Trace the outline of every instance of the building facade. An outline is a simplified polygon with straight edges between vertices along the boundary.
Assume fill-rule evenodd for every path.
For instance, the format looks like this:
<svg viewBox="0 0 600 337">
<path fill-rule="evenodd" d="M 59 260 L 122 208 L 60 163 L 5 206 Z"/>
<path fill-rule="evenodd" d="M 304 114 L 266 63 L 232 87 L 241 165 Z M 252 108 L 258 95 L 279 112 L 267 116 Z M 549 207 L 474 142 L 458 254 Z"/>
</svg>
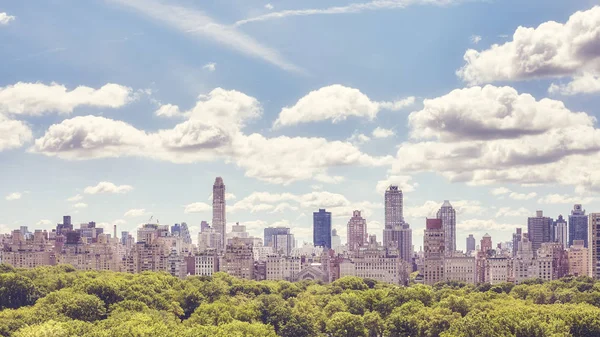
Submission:
<svg viewBox="0 0 600 337">
<path fill-rule="evenodd" d="M 546 217 L 543 215 L 543 211 L 537 211 L 535 217 L 528 217 L 528 238 L 531 243 L 534 254 L 537 254 L 537 250 L 541 247 L 542 243 L 551 242 L 553 241 L 553 221 L 550 217 Z"/>
<path fill-rule="evenodd" d="M 445 200 L 443 204 L 440 209 L 437 213 L 437 218 L 442 220 L 442 228 L 444 229 L 445 241 L 445 253 L 450 255 L 456 251 L 456 212 L 448 200 Z"/>
<path fill-rule="evenodd" d="M 573 245 L 575 240 L 584 240 L 584 247 L 588 247 L 588 217 L 583 209 L 581 204 L 576 204 L 571 212 L 568 220 L 569 242 L 568 246 Z"/>
<path fill-rule="evenodd" d="M 347 230 L 348 250 L 355 251 L 367 245 L 367 224 L 365 219 L 361 216 L 361 212 L 359 210 L 355 210 L 347 225 Z"/>
<path fill-rule="evenodd" d="M 590 213 L 588 216 L 588 259 L 589 267 L 588 265 L 589 277 L 600 278 L 600 213 Z"/>
<path fill-rule="evenodd" d="M 221 247 L 224 247 L 226 242 L 226 213 L 225 186 L 222 178 L 218 176 L 215 180 L 213 187 L 213 210 L 212 227 L 217 234 L 218 232 L 221 236 Z"/>
<path fill-rule="evenodd" d="M 319 209 L 319 211 L 313 213 L 313 242 L 314 246 L 318 246 L 322 247 L 331 248 L 331 231 L 332 227 L 331 220 L 331 212 L 328 212 L 324 209 Z"/>
<path fill-rule="evenodd" d="M 424 233 L 423 272 L 422 270 L 424 284 L 432 285 L 438 282 L 445 280 L 444 271 L 444 260 L 446 243 L 445 236 L 445 231 L 443 227 L 442 219 L 426 219 L 426 227 Z"/>
</svg>

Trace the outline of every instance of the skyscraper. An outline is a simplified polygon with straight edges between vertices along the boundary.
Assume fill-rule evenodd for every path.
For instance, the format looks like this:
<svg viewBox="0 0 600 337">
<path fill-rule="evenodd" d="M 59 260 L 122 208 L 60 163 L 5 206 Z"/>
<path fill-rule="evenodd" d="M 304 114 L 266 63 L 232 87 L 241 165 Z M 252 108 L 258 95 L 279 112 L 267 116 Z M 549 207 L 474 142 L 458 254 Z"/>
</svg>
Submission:
<svg viewBox="0 0 600 337">
<path fill-rule="evenodd" d="M 216 233 L 220 233 L 222 242 L 220 247 L 225 247 L 226 233 L 226 211 L 225 190 L 225 186 L 221 177 L 217 177 L 213 186 L 213 215 L 212 226 Z"/>
<path fill-rule="evenodd" d="M 351 251 L 355 251 L 362 247 L 366 246 L 367 240 L 367 224 L 365 219 L 361 215 L 361 211 L 355 210 L 347 225 L 347 231 L 348 249 Z"/>
<path fill-rule="evenodd" d="M 537 250 L 540 248 L 542 243 L 548 242 L 552 242 L 553 232 L 553 220 L 549 217 L 543 217 L 543 211 L 536 211 L 536 217 L 528 217 L 528 238 L 532 245 L 533 254 L 537 254 Z"/>
<path fill-rule="evenodd" d="M 563 245 L 563 249 L 567 249 L 569 247 L 568 244 L 568 228 L 566 220 L 564 219 L 562 215 L 559 215 L 558 219 L 554 222 L 554 241 L 562 244 Z"/>
<path fill-rule="evenodd" d="M 398 187 L 394 185 L 390 185 L 385 193 L 385 228 L 392 228 L 397 225 L 401 225 L 404 221 L 403 214 L 403 193 Z"/>
<path fill-rule="evenodd" d="M 588 269 L 590 277 L 599 278 L 600 276 L 600 244 L 598 244 L 600 241 L 600 213 L 590 213 L 588 216 L 588 251 L 589 257 L 588 262 L 589 264 Z"/>
<path fill-rule="evenodd" d="M 473 234 L 469 234 L 469 235 L 466 239 L 466 250 L 467 254 L 469 254 L 474 251 L 475 251 L 476 247 L 476 241 Z"/>
<path fill-rule="evenodd" d="M 442 220 L 442 226 L 444 230 L 445 236 L 445 253 L 450 256 L 456 249 L 456 212 L 448 200 L 445 200 L 443 204 L 440 209 L 437 213 L 437 218 Z"/>
<path fill-rule="evenodd" d="M 319 211 L 313 213 L 313 242 L 314 246 L 319 246 L 329 248 L 331 248 L 331 212 L 328 212 L 324 209 L 319 209 Z"/>
<path fill-rule="evenodd" d="M 488 253 L 488 251 L 491 251 L 493 246 L 491 237 L 487 232 L 482 238 L 481 242 L 480 243 L 480 249 L 482 253 Z"/>
<path fill-rule="evenodd" d="M 268 228 L 264 228 L 264 238 L 263 245 L 266 246 L 272 246 L 273 236 L 276 235 L 286 235 L 290 234 L 290 228 L 284 227 L 266 227 Z"/>
<path fill-rule="evenodd" d="M 581 204 L 576 204 L 571 212 L 568 219 L 569 246 L 573 245 L 574 240 L 584 240 L 584 247 L 588 247 L 588 217 L 583 209 Z"/>
<path fill-rule="evenodd" d="M 441 219 L 426 219 L 426 228 L 424 231 L 423 275 L 425 284 L 432 285 L 443 280 L 444 278 L 444 274 L 445 236 L 445 232 L 442 221 Z"/>
<path fill-rule="evenodd" d="M 517 228 L 515 233 L 513 233 L 512 238 L 512 256 L 514 257 L 517 255 L 519 244 L 522 240 L 523 237 L 522 228 Z"/>
</svg>

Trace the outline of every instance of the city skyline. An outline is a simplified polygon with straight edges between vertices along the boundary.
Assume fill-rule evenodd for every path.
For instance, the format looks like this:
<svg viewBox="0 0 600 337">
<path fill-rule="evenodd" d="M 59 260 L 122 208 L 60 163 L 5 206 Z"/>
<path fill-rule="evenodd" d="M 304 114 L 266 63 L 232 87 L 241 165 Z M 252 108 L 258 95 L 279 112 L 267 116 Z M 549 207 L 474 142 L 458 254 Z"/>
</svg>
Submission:
<svg viewBox="0 0 600 337">
<path fill-rule="evenodd" d="M 133 231 L 152 216 L 163 224 L 188 223 L 191 239 L 196 239 L 202 219 L 212 223 L 211 186 L 219 175 L 227 184 L 227 227 L 238 222 L 259 238 L 265 226 L 290 226 L 298 242 L 312 242 L 312 213 L 322 207 L 332 213 L 332 226 L 345 242 L 348 218 L 358 209 L 380 242 L 385 224 L 384 191 L 392 183 L 404 191 L 404 221 L 410 225 L 415 251 L 422 245 L 426 217 L 434 217 L 444 200 L 450 200 L 456 212 L 456 246 L 464 251 L 467 234 L 490 234 L 496 241 L 510 241 L 516 227 L 525 228 L 537 210 L 556 220 L 561 213 L 566 221 L 574 204 L 583 204 L 589 214 L 600 210 L 597 193 L 600 177 L 594 170 L 599 154 L 597 53 L 594 37 L 600 8 L 586 0 L 560 1 L 444 1 L 415 1 L 405 6 L 330 12 L 325 9 L 345 3 L 337 1 L 279 2 L 273 7 L 237 0 L 230 4 L 155 0 L 80 2 L 71 0 L 54 4 L 12 1 L 0 4 L 0 40 L 3 65 L 0 69 L 0 155 L 3 170 L 0 187 L 0 233 L 22 226 L 50 229 L 67 213 L 78 223 L 94 221 L 107 232 Z M 310 15 L 291 15 L 289 9 L 306 9 Z M 548 47 L 542 58 L 534 46 Z M 225 29 L 203 32 L 202 25 Z M 567 59 L 545 59 L 556 54 Z M 105 17 L 120 18 L 107 23 Z"/>
</svg>

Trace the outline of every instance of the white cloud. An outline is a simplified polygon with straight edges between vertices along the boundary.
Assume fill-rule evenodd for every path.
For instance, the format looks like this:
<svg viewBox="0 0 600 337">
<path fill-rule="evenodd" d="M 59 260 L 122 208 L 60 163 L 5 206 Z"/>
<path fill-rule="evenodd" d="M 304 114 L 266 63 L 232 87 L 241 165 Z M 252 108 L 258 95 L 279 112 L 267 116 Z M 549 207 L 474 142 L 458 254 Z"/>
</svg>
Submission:
<svg viewBox="0 0 600 337">
<path fill-rule="evenodd" d="M 80 202 L 81 203 L 77 203 L 72 206 L 75 208 L 86 208 L 88 205 L 86 203 Z"/>
<path fill-rule="evenodd" d="M 262 116 L 262 106 L 256 99 L 239 92 L 217 88 L 206 95 L 202 95 L 194 108 L 181 114 L 190 119 L 170 129 L 147 133 L 123 122 L 95 116 L 82 116 L 65 120 L 50 127 L 46 134 L 36 140 L 31 152 L 73 160 L 133 156 L 145 157 L 180 163 L 190 163 L 222 159 L 244 169 L 247 176 L 273 183 L 288 184 L 295 181 L 312 179 L 329 183 L 339 183 L 344 177 L 329 175 L 328 168 L 334 166 L 388 166 L 392 161 L 392 156 L 376 157 L 365 154 L 349 142 L 329 141 L 324 138 L 284 137 L 267 138 L 259 134 L 245 135 L 242 130 L 248 122 Z"/>
<path fill-rule="evenodd" d="M 334 124 L 345 120 L 349 117 L 359 117 L 373 120 L 381 109 L 398 110 L 414 104 L 415 98 L 411 97 L 395 102 L 375 102 L 357 89 L 347 87 L 337 84 L 335 84 L 312 91 L 298 101 L 294 106 L 283 108 L 274 124 L 274 128 L 318 121 L 331 120 Z"/>
<path fill-rule="evenodd" d="M 468 231 L 475 231 L 479 232 L 488 231 L 514 231 L 516 228 L 523 227 L 523 225 L 507 224 L 501 223 L 497 223 L 493 220 L 469 219 L 471 220 L 465 220 L 457 223 L 457 229 Z"/>
<path fill-rule="evenodd" d="M 272 212 L 270 213 L 284 213 L 287 211 L 295 211 L 299 210 L 299 207 L 291 205 L 290 203 L 284 202 L 283 202 L 274 207 Z"/>
<path fill-rule="evenodd" d="M 521 207 L 517 209 L 513 209 L 509 207 L 502 207 L 500 208 L 499 208 L 495 216 L 496 218 L 503 217 L 520 217 L 522 218 L 527 217 L 533 213 L 523 207 Z"/>
<path fill-rule="evenodd" d="M 500 188 L 495 188 L 491 190 L 491 194 L 496 196 L 510 193 L 511 191 L 510 189 L 503 187 L 498 187 Z"/>
<path fill-rule="evenodd" d="M 276 51 L 271 48 L 267 47 L 245 34 L 228 25 L 224 25 L 216 22 L 202 11 L 175 5 L 170 5 L 152 0 L 109 0 L 131 8 L 151 18 L 175 29 L 183 33 L 209 39 L 231 49 L 252 57 L 258 58 L 277 66 L 285 70 L 298 72 L 300 69 L 286 60 Z"/>
<path fill-rule="evenodd" d="M 5 12 L 0 12 L 0 25 L 8 25 L 12 20 L 13 22 L 16 18 L 15 16 L 9 15 Z"/>
<path fill-rule="evenodd" d="M 457 71 L 457 75 L 470 84 L 479 84 L 500 81 L 523 80 L 546 77 L 558 77 L 571 76 L 585 70 L 600 72 L 600 50 L 597 46 L 597 37 L 600 32 L 600 7 L 594 7 L 589 10 L 574 13 L 565 24 L 552 21 L 544 22 L 536 28 L 518 27 L 513 36 L 512 40 L 501 45 L 493 44 L 491 48 L 480 52 L 470 49 L 463 55 L 466 63 L 461 69 Z"/>
<path fill-rule="evenodd" d="M 138 217 L 143 216 L 148 214 L 146 211 L 146 209 L 131 209 L 127 211 L 124 214 L 125 217 Z"/>
<path fill-rule="evenodd" d="M 390 185 L 397 185 L 404 193 L 409 192 L 413 192 L 418 184 L 417 182 L 414 182 L 412 176 L 402 175 L 392 175 L 383 180 L 378 181 L 376 187 L 376 192 L 382 196 Z"/>
<path fill-rule="evenodd" d="M 362 134 L 355 133 L 349 138 L 348 139 L 349 142 L 353 144 L 360 145 L 368 142 L 372 139 L 371 138 L 361 133 Z"/>
<path fill-rule="evenodd" d="M 395 133 L 393 130 L 389 129 L 381 128 L 382 127 L 377 127 L 377 128 L 373 130 L 372 135 L 373 137 L 378 138 L 387 138 L 395 135 Z"/>
<path fill-rule="evenodd" d="M 67 201 L 72 202 L 76 202 L 81 200 L 84 198 L 79 194 L 76 195 L 67 199 Z"/>
<path fill-rule="evenodd" d="M 274 7 L 271 3 L 267 3 L 264 7 L 266 8 L 264 9 L 273 10 L 274 8 Z"/>
<path fill-rule="evenodd" d="M 212 208 L 211 206 L 205 203 L 201 202 L 195 202 L 197 203 L 192 203 L 185 206 L 184 213 L 188 214 L 191 213 L 198 213 L 207 212 L 211 210 Z"/>
<path fill-rule="evenodd" d="M 476 44 L 478 44 L 482 39 L 482 37 L 478 35 L 472 35 L 470 38 L 471 43 Z"/>
<path fill-rule="evenodd" d="M 216 63 L 212 62 L 210 63 L 208 63 L 203 66 L 202 69 L 212 72 L 214 72 L 216 69 Z"/>
<path fill-rule="evenodd" d="M 20 115 L 28 115 L 37 116 L 51 112 L 56 112 L 65 114 L 72 113 L 75 108 L 82 106 L 117 108 L 122 107 L 132 100 L 132 89 L 116 84 L 107 84 L 100 88 L 96 89 L 84 86 L 80 86 L 70 91 L 63 85 L 55 83 L 48 85 L 41 83 L 28 83 L 18 82 L 16 84 L 4 87 L 0 87 L 0 113 Z"/>
<path fill-rule="evenodd" d="M 7 150 L 18 148 L 31 141 L 33 138 L 32 132 L 29 126 L 25 123 L 21 121 L 12 120 L 0 114 L 0 152 Z M 0 101 L 0 105 L 2 104 Z"/>
<path fill-rule="evenodd" d="M 317 9 L 308 9 L 286 10 L 266 14 L 237 21 L 234 26 L 240 26 L 248 23 L 265 21 L 277 19 L 282 19 L 288 17 L 318 15 L 333 15 L 340 14 L 359 13 L 365 11 L 370 11 L 392 9 L 400 9 L 412 5 L 425 4 L 442 6 L 460 2 L 460 0 L 373 0 L 373 1 L 362 3 L 356 3 L 344 6 L 339 6 Z"/>
<path fill-rule="evenodd" d="M 514 200 L 529 200 L 534 198 L 538 195 L 537 194 L 536 192 L 525 193 L 521 193 L 513 192 L 509 194 L 509 197 Z"/>
<path fill-rule="evenodd" d="M 168 117 L 166 118 L 175 117 L 183 117 L 183 116 L 178 106 L 176 105 L 168 104 L 164 104 L 166 105 L 162 105 L 155 111 L 155 115 L 161 117 Z"/>
<path fill-rule="evenodd" d="M 540 204 L 589 204 L 596 199 L 592 197 L 582 197 L 566 195 L 556 194 L 549 194 L 539 199 L 538 202 Z"/>
<path fill-rule="evenodd" d="M 579 94 L 587 94 L 596 93 L 600 92 L 600 76 L 589 73 L 585 73 L 583 74 L 574 76 L 572 81 L 567 84 L 558 84 L 552 83 L 548 90 L 549 94 L 557 94 L 569 96 Z"/>
<path fill-rule="evenodd" d="M 18 200 L 22 198 L 22 193 L 18 192 L 14 192 L 9 194 L 4 198 L 8 201 Z"/>
<path fill-rule="evenodd" d="M 426 217 L 431 218 L 436 216 L 437 212 L 441 207 L 443 203 L 429 200 L 420 205 L 414 206 L 405 206 L 404 215 L 407 218 L 424 218 Z M 478 215 L 483 213 L 485 209 L 482 205 L 480 201 L 472 200 L 458 200 L 452 201 L 451 199 L 450 203 L 456 211 L 457 215 Z"/>
<path fill-rule="evenodd" d="M 122 194 L 132 191 L 133 187 L 129 185 L 116 185 L 113 183 L 104 181 L 99 183 L 95 186 L 89 186 L 84 189 L 84 194 L 92 194 L 111 193 Z"/>
<path fill-rule="evenodd" d="M 52 221 L 47 219 L 45 219 L 38 221 L 36 224 L 36 226 L 40 227 L 44 227 L 53 225 L 53 223 Z"/>
</svg>

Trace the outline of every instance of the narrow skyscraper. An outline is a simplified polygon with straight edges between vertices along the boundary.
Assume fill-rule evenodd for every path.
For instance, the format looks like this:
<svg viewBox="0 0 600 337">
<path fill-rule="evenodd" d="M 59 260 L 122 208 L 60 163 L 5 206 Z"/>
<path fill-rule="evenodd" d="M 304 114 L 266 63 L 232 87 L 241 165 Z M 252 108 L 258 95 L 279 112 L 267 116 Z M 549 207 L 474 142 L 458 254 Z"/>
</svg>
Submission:
<svg viewBox="0 0 600 337">
<path fill-rule="evenodd" d="M 589 241 L 588 252 L 588 272 L 590 277 L 596 278 L 600 278 L 600 244 L 597 243 L 600 242 L 600 213 L 590 213 L 588 216 L 588 237 Z"/>
<path fill-rule="evenodd" d="M 562 215 L 559 215 L 558 219 L 554 222 L 554 241 L 562 244 L 563 245 L 563 249 L 567 249 L 569 247 L 568 244 L 568 232 L 567 223 L 564 219 Z"/>
<path fill-rule="evenodd" d="M 226 211 L 225 190 L 225 186 L 221 177 L 217 177 L 213 186 L 213 213 L 212 226 L 216 233 L 219 233 L 221 236 L 221 247 L 225 247 L 226 233 Z"/>
<path fill-rule="evenodd" d="M 395 226 L 400 225 L 404 222 L 403 213 L 403 194 L 399 187 L 391 184 L 385 193 L 385 227 L 390 229 Z"/>
<path fill-rule="evenodd" d="M 442 226 L 444 230 L 445 238 L 445 254 L 450 255 L 456 251 L 456 212 L 450 203 L 449 200 L 445 200 L 443 204 L 440 209 L 437 213 L 437 219 L 442 219 Z"/>
<path fill-rule="evenodd" d="M 466 250 L 467 254 L 469 254 L 474 251 L 475 251 L 476 247 L 476 240 L 473 234 L 469 234 L 469 235 L 466 239 Z"/>
<path fill-rule="evenodd" d="M 367 224 L 365 219 L 361 215 L 361 211 L 355 210 L 347 225 L 347 229 L 348 249 L 351 251 L 355 251 L 362 247 L 366 246 L 367 240 Z"/>
<path fill-rule="evenodd" d="M 319 211 L 313 213 L 313 243 L 315 247 L 318 246 L 322 247 L 331 248 L 331 212 L 328 212 L 324 209 L 319 209 Z"/>
<path fill-rule="evenodd" d="M 568 241 L 570 246 L 574 244 L 574 240 L 584 240 L 584 247 L 588 247 L 588 217 L 583 209 L 581 204 L 576 204 L 571 212 L 568 218 L 568 228 L 569 236 Z"/>
<path fill-rule="evenodd" d="M 423 239 L 424 241 L 424 250 L 423 254 L 424 262 L 422 271 L 425 284 L 432 285 L 443 280 L 444 278 L 444 271 L 445 239 L 445 232 L 443 228 L 443 224 L 441 219 L 426 219 L 426 226 Z"/>
</svg>

